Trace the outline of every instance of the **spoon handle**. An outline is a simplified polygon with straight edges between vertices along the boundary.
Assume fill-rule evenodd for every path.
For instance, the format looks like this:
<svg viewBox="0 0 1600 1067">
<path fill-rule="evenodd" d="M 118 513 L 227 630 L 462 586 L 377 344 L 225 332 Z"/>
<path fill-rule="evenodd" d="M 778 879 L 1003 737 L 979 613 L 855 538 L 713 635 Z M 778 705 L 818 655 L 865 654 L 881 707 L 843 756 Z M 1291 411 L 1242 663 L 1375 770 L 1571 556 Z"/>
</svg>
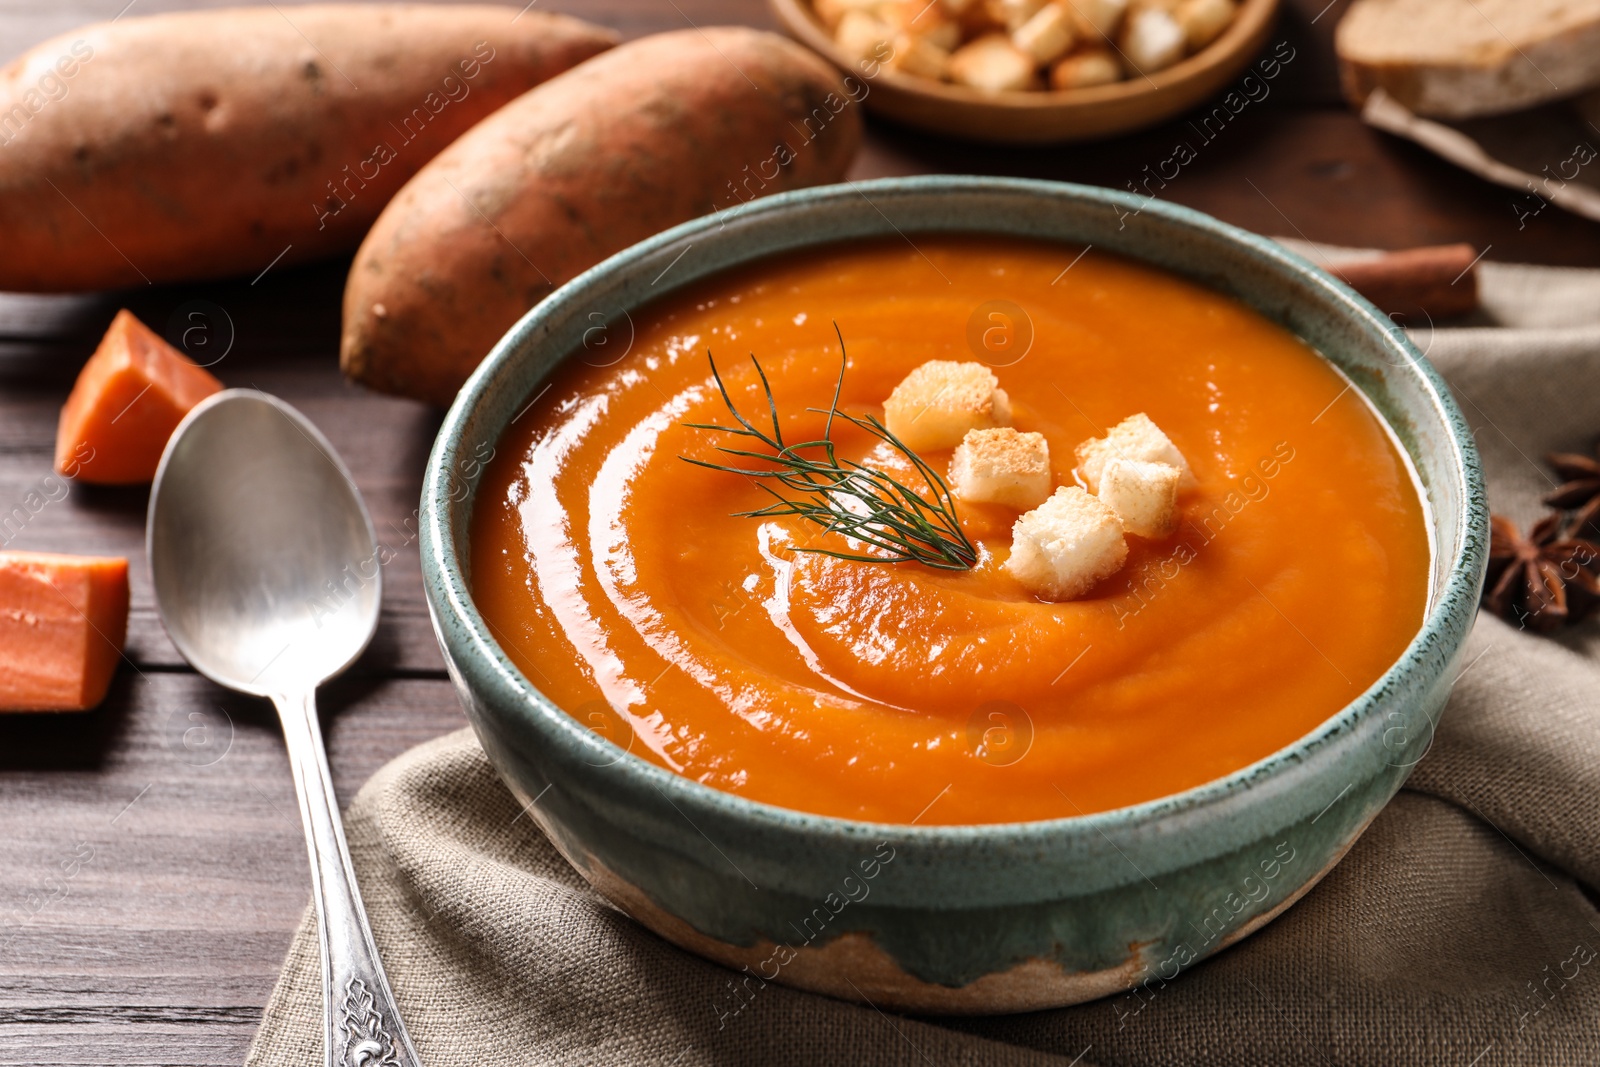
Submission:
<svg viewBox="0 0 1600 1067">
<path fill-rule="evenodd" d="M 421 1067 L 404 1028 L 371 934 L 352 868 L 322 738 L 313 692 L 273 697 L 281 719 L 303 821 L 311 868 L 313 893 L 319 924 L 324 999 L 326 1067 Z"/>
</svg>

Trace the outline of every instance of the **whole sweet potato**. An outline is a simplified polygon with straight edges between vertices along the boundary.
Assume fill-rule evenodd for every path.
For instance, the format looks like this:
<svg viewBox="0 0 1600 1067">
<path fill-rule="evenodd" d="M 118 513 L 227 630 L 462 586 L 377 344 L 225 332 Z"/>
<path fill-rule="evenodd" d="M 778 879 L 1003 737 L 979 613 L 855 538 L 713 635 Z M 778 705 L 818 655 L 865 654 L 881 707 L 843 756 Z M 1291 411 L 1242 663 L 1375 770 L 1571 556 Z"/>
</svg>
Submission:
<svg viewBox="0 0 1600 1067">
<path fill-rule="evenodd" d="M 746 29 L 713 28 L 662 34 L 622 45 L 532 90 L 473 128 L 421 170 L 385 209 L 358 251 L 346 286 L 341 357 L 346 374 L 376 389 L 446 405 L 501 334 L 553 289 L 605 257 L 674 224 L 762 195 L 841 179 L 860 143 L 862 83 L 842 78 L 819 58 L 781 37 Z"/>
<path fill-rule="evenodd" d="M 39 45 L 0 72 L 0 290 L 66 291 L 259 272 L 273 264 L 308 260 L 355 247 L 387 200 L 431 157 L 487 114 L 539 83 L 612 45 L 612 34 L 577 20 L 498 6 L 350 5 L 244 8 L 135 17 L 89 26 Z"/>
</svg>

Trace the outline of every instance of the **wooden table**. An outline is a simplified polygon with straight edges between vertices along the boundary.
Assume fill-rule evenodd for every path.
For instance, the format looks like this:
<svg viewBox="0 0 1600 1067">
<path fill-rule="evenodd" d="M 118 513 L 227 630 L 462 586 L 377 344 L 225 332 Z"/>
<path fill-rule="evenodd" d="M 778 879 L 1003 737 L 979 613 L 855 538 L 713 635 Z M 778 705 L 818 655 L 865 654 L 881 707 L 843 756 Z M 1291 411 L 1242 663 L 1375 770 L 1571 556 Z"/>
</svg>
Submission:
<svg viewBox="0 0 1600 1067">
<path fill-rule="evenodd" d="M 240 1062 L 307 898 L 305 859 L 289 771 L 274 717 L 266 705 L 222 691 L 185 667 L 156 619 L 142 544 L 146 491 L 78 487 L 0 536 L 12 548 L 126 554 L 132 559 L 133 603 L 125 665 L 103 707 L 88 716 L 0 716 L 0 1064 L 232 1064 Z M 0 297 L 0 515 L 48 476 L 57 411 L 79 367 L 117 307 L 126 305 L 159 329 L 189 301 L 205 301 L 226 311 L 237 340 L 216 371 L 228 385 L 261 387 L 294 403 L 323 429 L 353 470 L 385 541 L 401 553 L 387 568 L 383 619 L 373 647 L 347 676 L 325 689 L 322 701 L 336 786 L 344 802 L 376 768 L 414 744 L 464 725 L 427 622 L 413 530 L 423 464 L 441 414 L 416 404 L 370 394 L 341 381 L 336 358 L 340 294 L 346 263 L 330 263 L 247 280 L 78 297 Z M 1488 185 L 1360 124 L 1338 100 L 1329 40 L 1346 0 L 1289 0 L 1276 35 L 1297 53 L 1267 100 L 1241 113 L 1161 194 L 1259 232 L 1386 248 L 1467 240 L 1498 260 L 1600 265 L 1600 226 L 1548 209 L 1519 229 L 1516 193 Z M 1193 135 L 1182 121 L 1105 144 L 1022 151 L 949 143 L 875 123 L 853 177 L 953 171 L 1042 176 L 1125 188 Z M 634 36 L 688 25 L 771 21 L 755 0 L 543 0 Z M 127 0 L 67 0 L 41 11 L 29 0 L 0 0 L 0 58 L 78 24 L 114 16 Z M 143 0 L 131 15 L 186 4 Z"/>
</svg>

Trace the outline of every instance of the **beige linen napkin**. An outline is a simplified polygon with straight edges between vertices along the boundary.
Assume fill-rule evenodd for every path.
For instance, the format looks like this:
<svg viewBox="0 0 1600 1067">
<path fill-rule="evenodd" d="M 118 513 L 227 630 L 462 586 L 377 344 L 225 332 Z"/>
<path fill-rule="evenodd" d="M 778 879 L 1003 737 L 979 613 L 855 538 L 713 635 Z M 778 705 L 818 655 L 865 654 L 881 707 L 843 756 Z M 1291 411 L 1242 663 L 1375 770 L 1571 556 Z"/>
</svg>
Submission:
<svg viewBox="0 0 1600 1067">
<path fill-rule="evenodd" d="M 1363 122 L 1407 139 L 1483 179 L 1521 193 L 1508 203 L 1518 222 L 1519 231 L 1551 205 L 1600 221 L 1600 91 L 1508 114 L 1450 121 L 1420 117 L 1378 88 L 1360 109 Z"/>
<path fill-rule="evenodd" d="M 1111 1064 L 1370 1065 L 1584 1065 L 1600 1064 L 1600 914 L 1580 884 L 1600 888 L 1600 627 L 1593 622 L 1554 639 L 1535 637 L 1482 615 L 1432 749 L 1404 789 L 1327 878 L 1279 920 L 1147 998 L 1132 993 L 1066 1009 L 990 1019 L 909 1019 L 769 985 L 723 1026 L 718 1015 L 731 973 L 671 947 L 606 904 L 565 863 L 503 788 L 468 730 L 422 745 L 379 771 L 352 804 L 346 827 L 375 933 L 416 1046 L 428 1067 L 530 1064 L 790 1065 Z M 1415 338 L 1450 381 L 1478 435 L 1495 509 L 1528 521 L 1550 481 L 1540 458 L 1547 449 L 1586 450 L 1600 427 L 1600 273 L 1484 264 L 1485 328 L 1422 330 Z M 308 914 L 296 936 L 247 1063 L 260 1066 L 321 1064 L 321 998 L 314 921 Z"/>
</svg>

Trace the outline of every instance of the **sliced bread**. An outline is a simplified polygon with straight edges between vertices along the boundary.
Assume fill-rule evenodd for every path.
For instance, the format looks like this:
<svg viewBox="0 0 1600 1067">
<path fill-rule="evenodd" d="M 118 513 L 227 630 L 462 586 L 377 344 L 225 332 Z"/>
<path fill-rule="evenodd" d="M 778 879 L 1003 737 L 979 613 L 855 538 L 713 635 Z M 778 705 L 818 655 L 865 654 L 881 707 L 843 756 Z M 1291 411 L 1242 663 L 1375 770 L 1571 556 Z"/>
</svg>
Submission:
<svg viewBox="0 0 1600 1067">
<path fill-rule="evenodd" d="M 1600 83 L 1600 0 L 1354 0 L 1337 29 L 1336 44 L 1345 94 L 1359 107 L 1378 88 L 1418 115 L 1459 118 L 1510 112 L 1576 94 Z"/>
</svg>

